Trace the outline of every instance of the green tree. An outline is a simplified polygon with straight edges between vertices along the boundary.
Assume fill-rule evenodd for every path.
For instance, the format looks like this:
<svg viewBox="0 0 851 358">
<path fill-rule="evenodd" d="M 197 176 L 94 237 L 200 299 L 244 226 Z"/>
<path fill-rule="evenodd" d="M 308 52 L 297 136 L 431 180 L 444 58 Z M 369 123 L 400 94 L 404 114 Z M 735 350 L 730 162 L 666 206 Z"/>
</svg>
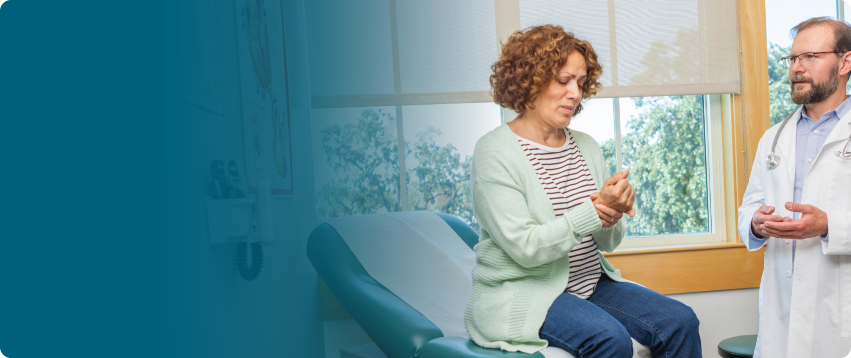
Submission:
<svg viewBox="0 0 851 358">
<path fill-rule="evenodd" d="M 336 217 L 379 212 L 393 212 L 402 210 L 398 199 L 399 184 L 398 145 L 395 127 L 395 118 L 381 111 L 364 110 L 357 123 L 343 126 L 335 125 L 324 128 L 321 132 L 323 149 L 327 155 L 327 162 L 337 175 L 329 184 L 323 186 L 318 193 L 318 215 L 322 218 Z M 406 143 L 406 154 L 411 152 Z M 385 121 L 390 125 L 385 129 Z"/>
<path fill-rule="evenodd" d="M 609 139 L 601 144 L 601 148 L 606 166 L 608 170 L 609 176 L 617 172 L 615 141 L 614 139 Z"/>
<path fill-rule="evenodd" d="M 394 117 L 381 111 L 364 110 L 356 123 L 343 126 L 333 125 L 322 130 L 322 145 L 328 159 L 328 163 L 338 176 L 318 191 L 317 213 L 320 218 L 340 217 L 361 214 L 401 211 L 399 183 L 398 146 Z M 472 212 L 472 202 L 469 187 L 471 159 L 468 155 L 463 160 L 453 145 L 438 146 L 435 141 L 442 133 L 438 130 L 429 126 L 426 131 L 417 134 L 418 140 L 411 150 L 409 141 L 405 141 L 405 160 L 411 153 L 419 163 L 415 168 L 406 170 L 408 210 L 428 210 L 448 213 L 460 217 L 475 229 L 479 229 Z"/>
<path fill-rule="evenodd" d="M 637 98 L 632 99 L 642 112 L 630 120 L 628 127 L 629 131 L 622 137 L 623 168 L 630 169 L 630 178 L 636 190 L 636 201 L 634 206 L 638 216 L 628 219 L 627 232 L 629 236 L 653 235 L 677 233 L 703 232 L 708 230 L 708 203 L 704 107 L 703 96 L 677 96 Z"/>
<path fill-rule="evenodd" d="M 435 139 L 441 135 L 441 131 L 429 126 L 426 131 L 417 134 L 418 140 L 414 152 L 415 158 L 419 161 L 419 165 L 412 170 L 413 174 L 408 186 L 408 206 L 414 210 L 428 210 L 447 213 L 460 217 L 478 231 L 479 229 L 473 214 L 470 187 L 470 177 L 472 158 L 468 155 L 462 160 L 456 148 L 450 144 L 441 147 L 435 144 Z"/>
<path fill-rule="evenodd" d="M 791 50 L 791 46 L 787 47 L 783 47 L 769 42 L 768 51 L 769 96 L 770 115 L 771 125 L 779 123 L 790 113 L 796 110 L 799 106 L 792 102 L 790 94 L 791 88 L 788 75 L 788 68 L 781 64 L 780 57 L 788 56 Z"/>
</svg>

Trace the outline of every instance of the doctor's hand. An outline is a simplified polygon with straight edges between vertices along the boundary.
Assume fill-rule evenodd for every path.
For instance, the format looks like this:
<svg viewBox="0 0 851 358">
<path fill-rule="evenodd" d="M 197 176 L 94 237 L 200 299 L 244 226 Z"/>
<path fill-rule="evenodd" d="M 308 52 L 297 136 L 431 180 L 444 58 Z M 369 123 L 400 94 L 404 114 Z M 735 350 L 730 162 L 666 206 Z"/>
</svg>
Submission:
<svg viewBox="0 0 851 358">
<path fill-rule="evenodd" d="M 622 213 L 603 204 L 595 204 L 595 208 L 601 221 L 603 228 L 609 228 L 617 224 L 619 220 L 623 217 L 623 213 Z M 591 194 L 590 199 L 593 201 L 599 199 L 599 193 L 595 192 Z"/>
<path fill-rule="evenodd" d="M 617 173 L 605 180 L 600 191 L 595 199 L 591 198 L 594 204 L 602 204 L 619 212 L 626 213 L 632 217 L 635 217 L 635 212 L 632 208 L 635 200 L 635 191 L 627 179 L 630 170 Z"/>
<path fill-rule="evenodd" d="M 763 224 L 766 222 L 776 222 L 791 221 L 791 218 L 777 215 L 772 215 L 776 209 L 772 206 L 762 205 L 753 215 L 751 228 L 753 232 L 759 236 L 766 237 L 773 236 L 762 231 Z"/>
<path fill-rule="evenodd" d="M 828 233 L 828 218 L 826 213 L 814 206 L 810 205 L 787 202 L 786 207 L 789 211 L 801 213 L 801 219 L 778 222 L 768 221 L 762 225 L 761 230 L 769 236 L 785 239 L 805 239 L 823 235 Z"/>
</svg>

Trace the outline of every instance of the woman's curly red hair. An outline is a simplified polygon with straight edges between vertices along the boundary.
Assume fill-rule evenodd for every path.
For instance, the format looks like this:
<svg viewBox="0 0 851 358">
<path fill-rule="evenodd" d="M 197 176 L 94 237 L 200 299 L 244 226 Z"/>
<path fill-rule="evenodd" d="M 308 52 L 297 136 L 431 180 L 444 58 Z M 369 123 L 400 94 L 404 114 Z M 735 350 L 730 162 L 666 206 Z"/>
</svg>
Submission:
<svg viewBox="0 0 851 358">
<path fill-rule="evenodd" d="M 590 43 L 575 38 L 573 34 L 565 31 L 562 27 L 553 25 L 537 26 L 514 32 L 503 45 L 499 60 L 491 66 L 493 73 L 490 77 L 490 81 L 494 102 L 502 107 L 511 109 L 522 115 L 529 109 L 534 109 L 533 103 L 542 90 L 558 77 L 558 72 L 566 63 L 568 55 L 574 51 L 578 51 L 584 56 L 587 68 L 587 78 L 581 87 L 583 100 L 595 96 L 602 86 L 597 80 L 602 73 L 602 67 L 597 61 L 597 56 Z M 579 103 L 575 107 L 574 116 L 581 112 L 583 104 Z"/>
</svg>

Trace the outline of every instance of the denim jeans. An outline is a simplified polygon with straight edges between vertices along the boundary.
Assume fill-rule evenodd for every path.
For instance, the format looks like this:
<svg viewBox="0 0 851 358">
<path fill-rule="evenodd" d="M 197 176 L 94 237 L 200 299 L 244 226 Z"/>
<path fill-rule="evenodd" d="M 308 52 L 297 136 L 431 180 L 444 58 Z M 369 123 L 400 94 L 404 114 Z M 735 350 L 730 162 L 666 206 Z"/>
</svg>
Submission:
<svg viewBox="0 0 851 358">
<path fill-rule="evenodd" d="M 640 343 L 649 347 L 653 357 L 684 358 L 698 358 L 702 356 L 698 327 L 699 321 L 691 308 L 675 300 L 638 285 L 613 281 L 604 274 L 600 280 L 593 295 L 586 301 L 568 293 L 562 293 L 549 309 L 546 319 L 539 333 L 541 338 L 548 341 L 550 345 L 564 349 L 578 358 L 593 357 L 621 357 L 628 358 L 633 355 L 631 337 Z"/>
</svg>

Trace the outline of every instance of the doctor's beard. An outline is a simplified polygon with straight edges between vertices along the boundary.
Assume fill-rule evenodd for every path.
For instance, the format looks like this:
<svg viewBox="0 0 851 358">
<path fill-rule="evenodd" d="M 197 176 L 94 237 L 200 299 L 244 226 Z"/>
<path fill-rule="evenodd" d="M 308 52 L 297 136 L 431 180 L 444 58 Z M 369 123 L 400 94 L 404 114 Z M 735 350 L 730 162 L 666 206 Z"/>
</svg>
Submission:
<svg viewBox="0 0 851 358">
<path fill-rule="evenodd" d="M 838 62 L 831 72 L 830 78 L 825 82 L 816 84 L 811 77 L 804 77 L 800 74 L 796 74 L 790 79 L 791 95 L 792 100 L 795 104 L 802 105 L 822 102 L 825 100 L 836 91 L 838 84 Z M 796 92 L 794 86 L 794 82 L 808 82 L 811 86 L 810 90 L 805 92 Z"/>
</svg>

